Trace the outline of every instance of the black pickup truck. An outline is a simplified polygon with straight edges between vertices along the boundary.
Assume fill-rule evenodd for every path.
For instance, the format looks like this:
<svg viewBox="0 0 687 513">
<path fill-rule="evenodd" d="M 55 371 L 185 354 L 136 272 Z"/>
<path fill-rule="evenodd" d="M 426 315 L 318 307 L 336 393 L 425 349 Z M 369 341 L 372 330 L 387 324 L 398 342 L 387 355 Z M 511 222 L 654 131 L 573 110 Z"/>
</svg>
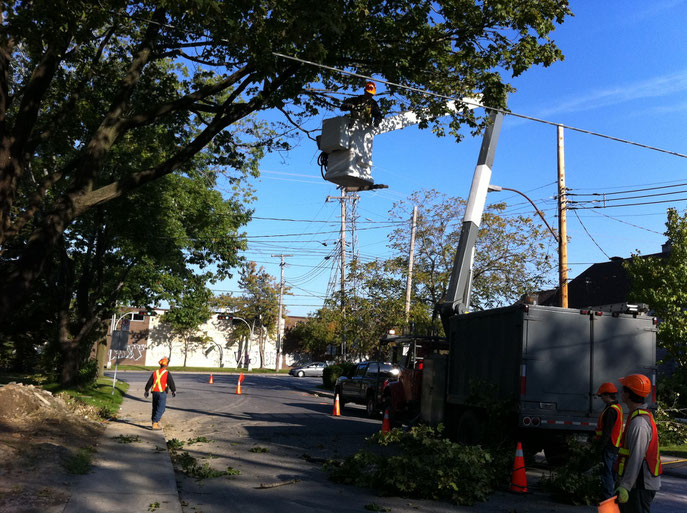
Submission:
<svg viewBox="0 0 687 513">
<path fill-rule="evenodd" d="M 389 382 L 397 380 L 399 373 L 398 367 L 392 364 L 375 361 L 365 361 L 358 364 L 351 375 L 338 377 L 335 387 L 335 391 L 339 396 L 340 406 L 343 410 L 344 404 L 348 402 L 365 405 L 367 416 L 372 417 L 378 414 L 381 408 L 383 391 Z"/>
</svg>

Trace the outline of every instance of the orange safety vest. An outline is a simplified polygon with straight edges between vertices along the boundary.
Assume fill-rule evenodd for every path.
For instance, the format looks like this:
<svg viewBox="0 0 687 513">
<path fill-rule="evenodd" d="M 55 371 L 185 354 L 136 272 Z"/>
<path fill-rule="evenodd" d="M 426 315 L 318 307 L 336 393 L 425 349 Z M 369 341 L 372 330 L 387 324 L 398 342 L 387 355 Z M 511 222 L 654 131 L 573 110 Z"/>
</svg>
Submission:
<svg viewBox="0 0 687 513">
<path fill-rule="evenodd" d="M 597 439 L 600 439 L 603 433 L 604 424 L 603 423 L 603 419 L 606 412 L 609 408 L 615 409 L 617 413 L 616 420 L 611 433 L 611 441 L 614 447 L 620 447 L 623 430 L 623 413 L 622 408 L 618 403 L 610 405 L 603 411 L 598 420 L 595 434 Z"/>
<path fill-rule="evenodd" d="M 624 465 L 630 453 L 629 449 L 625 445 L 625 435 L 628 427 L 633 419 L 640 415 L 648 415 L 652 430 L 652 436 L 644 458 L 648 465 L 650 471 L 654 476 L 658 476 L 662 474 L 662 466 L 660 454 L 658 435 L 656 425 L 652 414 L 648 410 L 636 409 L 630 416 L 628 420 L 623 434 L 619 451 L 618 468 L 618 475 L 622 476 L 624 472 Z"/>
<path fill-rule="evenodd" d="M 164 392 L 167 387 L 167 376 L 168 372 L 167 369 L 158 369 L 153 373 L 154 379 L 154 383 L 152 389 L 153 392 Z"/>
</svg>

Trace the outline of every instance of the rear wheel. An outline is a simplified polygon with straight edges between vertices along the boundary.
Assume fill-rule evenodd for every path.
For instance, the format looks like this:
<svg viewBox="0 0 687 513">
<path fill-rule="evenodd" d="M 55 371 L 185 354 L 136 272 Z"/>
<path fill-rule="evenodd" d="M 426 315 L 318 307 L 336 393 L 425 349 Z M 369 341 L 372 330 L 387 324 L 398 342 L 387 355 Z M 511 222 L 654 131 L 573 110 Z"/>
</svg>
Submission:
<svg viewBox="0 0 687 513">
<path fill-rule="evenodd" d="M 465 410 L 458 420 L 456 431 L 456 438 L 458 442 L 468 445 L 476 445 L 480 443 L 482 438 L 482 423 L 477 413 L 473 410 Z"/>
<path fill-rule="evenodd" d="M 552 467 L 562 466 L 569 458 L 571 454 L 571 450 L 569 444 L 569 435 L 565 434 L 554 434 L 548 436 L 544 442 L 544 453 L 547 461 Z"/>
<path fill-rule="evenodd" d="M 377 404 L 373 394 L 368 394 L 366 404 L 366 414 L 368 418 L 374 418 L 378 413 Z"/>
</svg>

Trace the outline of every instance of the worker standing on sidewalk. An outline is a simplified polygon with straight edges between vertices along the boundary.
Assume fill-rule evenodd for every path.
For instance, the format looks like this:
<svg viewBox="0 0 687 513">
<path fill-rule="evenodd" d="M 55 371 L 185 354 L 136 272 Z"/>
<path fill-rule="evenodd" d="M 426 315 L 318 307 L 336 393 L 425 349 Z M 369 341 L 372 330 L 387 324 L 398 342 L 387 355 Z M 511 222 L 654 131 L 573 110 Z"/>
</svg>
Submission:
<svg viewBox="0 0 687 513">
<path fill-rule="evenodd" d="M 601 450 L 603 467 L 601 472 L 602 500 L 610 499 L 614 494 L 615 482 L 615 474 L 614 467 L 616 462 L 621 441 L 623 422 L 623 411 L 617 400 L 617 387 L 609 381 L 601 384 L 596 394 L 607 405 L 598 419 L 595 435 L 598 446 Z"/>
<path fill-rule="evenodd" d="M 169 358 L 163 357 L 159 362 L 160 368 L 152 373 L 146 385 L 144 395 L 147 399 L 149 392 L 152 386 L 153 399 L 152 404 L 152 429 L 157 430 L 161 429 L 159 423 L 166 407 L 166 401 L 168 390 L 170 390 L 174 398 L 176 394 L 176 389 L 174 381 L 171 375 L 167 369 L 169 362 Z"/>
<path fill-rule="evenodd" d="M 662 469 L 657 428 L 652 414 L 647 408 L 646 399 L 651 392 L 651 381 L 643 374 L 633 374 L 620 379 L 622 386 L 622 399 L 629 409 L 629 415 L 621 441 L 618 470 L 619 484 L 617 492 L 621 513 L 649 513 L 656 491 L 660 489 L 660 477 Z"/>
</svg>

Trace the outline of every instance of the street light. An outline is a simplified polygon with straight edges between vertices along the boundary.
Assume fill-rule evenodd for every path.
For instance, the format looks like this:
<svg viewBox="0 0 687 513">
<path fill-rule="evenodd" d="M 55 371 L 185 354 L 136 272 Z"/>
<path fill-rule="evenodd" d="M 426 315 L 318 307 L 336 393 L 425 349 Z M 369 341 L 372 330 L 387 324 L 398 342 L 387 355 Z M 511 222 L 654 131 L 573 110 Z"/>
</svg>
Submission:
<svg viewBox="0 0 687 513">
<path fill-rule="evenodd" d="M 505 190 L 513 192 L 518 194 L 522 196 L 534 207 L 535 211 L 540 217 L 545 224 L 552 235 L 557 242 L 559 240 L 558 236 L 548 223 L 545 218 L 543 214 L 537 207 L 533 201 L 526 195 L 520 191 L 511 188 L 494 185 L 489 184 L 488 188 L 488 192 L 499 192 Z"/>
<path fill-rule="evenodd" d="M 228 314 L 224 314 L 218 315 L 218 320 L 239 320 L 246 324 L 249 330 L 250 334 L 247 345 L 248 349 L 247 354 L 247 358 L 248 360 L 246 369 L 249 373 L 252 369 L 250 354 L 250 347 L 251 341 L 253 337 L 253 329 L 249 323 L 245 319 L 236 316 L 232 313 Z"/>
<path fill-rule="evenodd" d="M 117 349 L 114 349 L 115 343 L 115 336 L 116 328 L 120 321 L 121 321 L 128 316 L 131 315 L 132 319 L 137 314 L 147 316 L 152 316 L 157 314 L 154 310 L 148 310 L 144 311 L 132 311 L 126 312 L 119 317 L 113 314 L 110 327 L 109 333 L 111 337 L 111 349 L 118 351 L 123 350 L 120 345 L 122 340 L 121 338 L 117 338 Z M 115 369 L 113 381 L 112 395 L 114 393 L 117 377 L 118 363 L 120 358 L 117 352 L 116 359 Z M 124 341 L 126 342 L 123 346 L 128 345 L 128 336 Z M 128 331 L 128 329 L 124 331 Z"/>
</svg>

